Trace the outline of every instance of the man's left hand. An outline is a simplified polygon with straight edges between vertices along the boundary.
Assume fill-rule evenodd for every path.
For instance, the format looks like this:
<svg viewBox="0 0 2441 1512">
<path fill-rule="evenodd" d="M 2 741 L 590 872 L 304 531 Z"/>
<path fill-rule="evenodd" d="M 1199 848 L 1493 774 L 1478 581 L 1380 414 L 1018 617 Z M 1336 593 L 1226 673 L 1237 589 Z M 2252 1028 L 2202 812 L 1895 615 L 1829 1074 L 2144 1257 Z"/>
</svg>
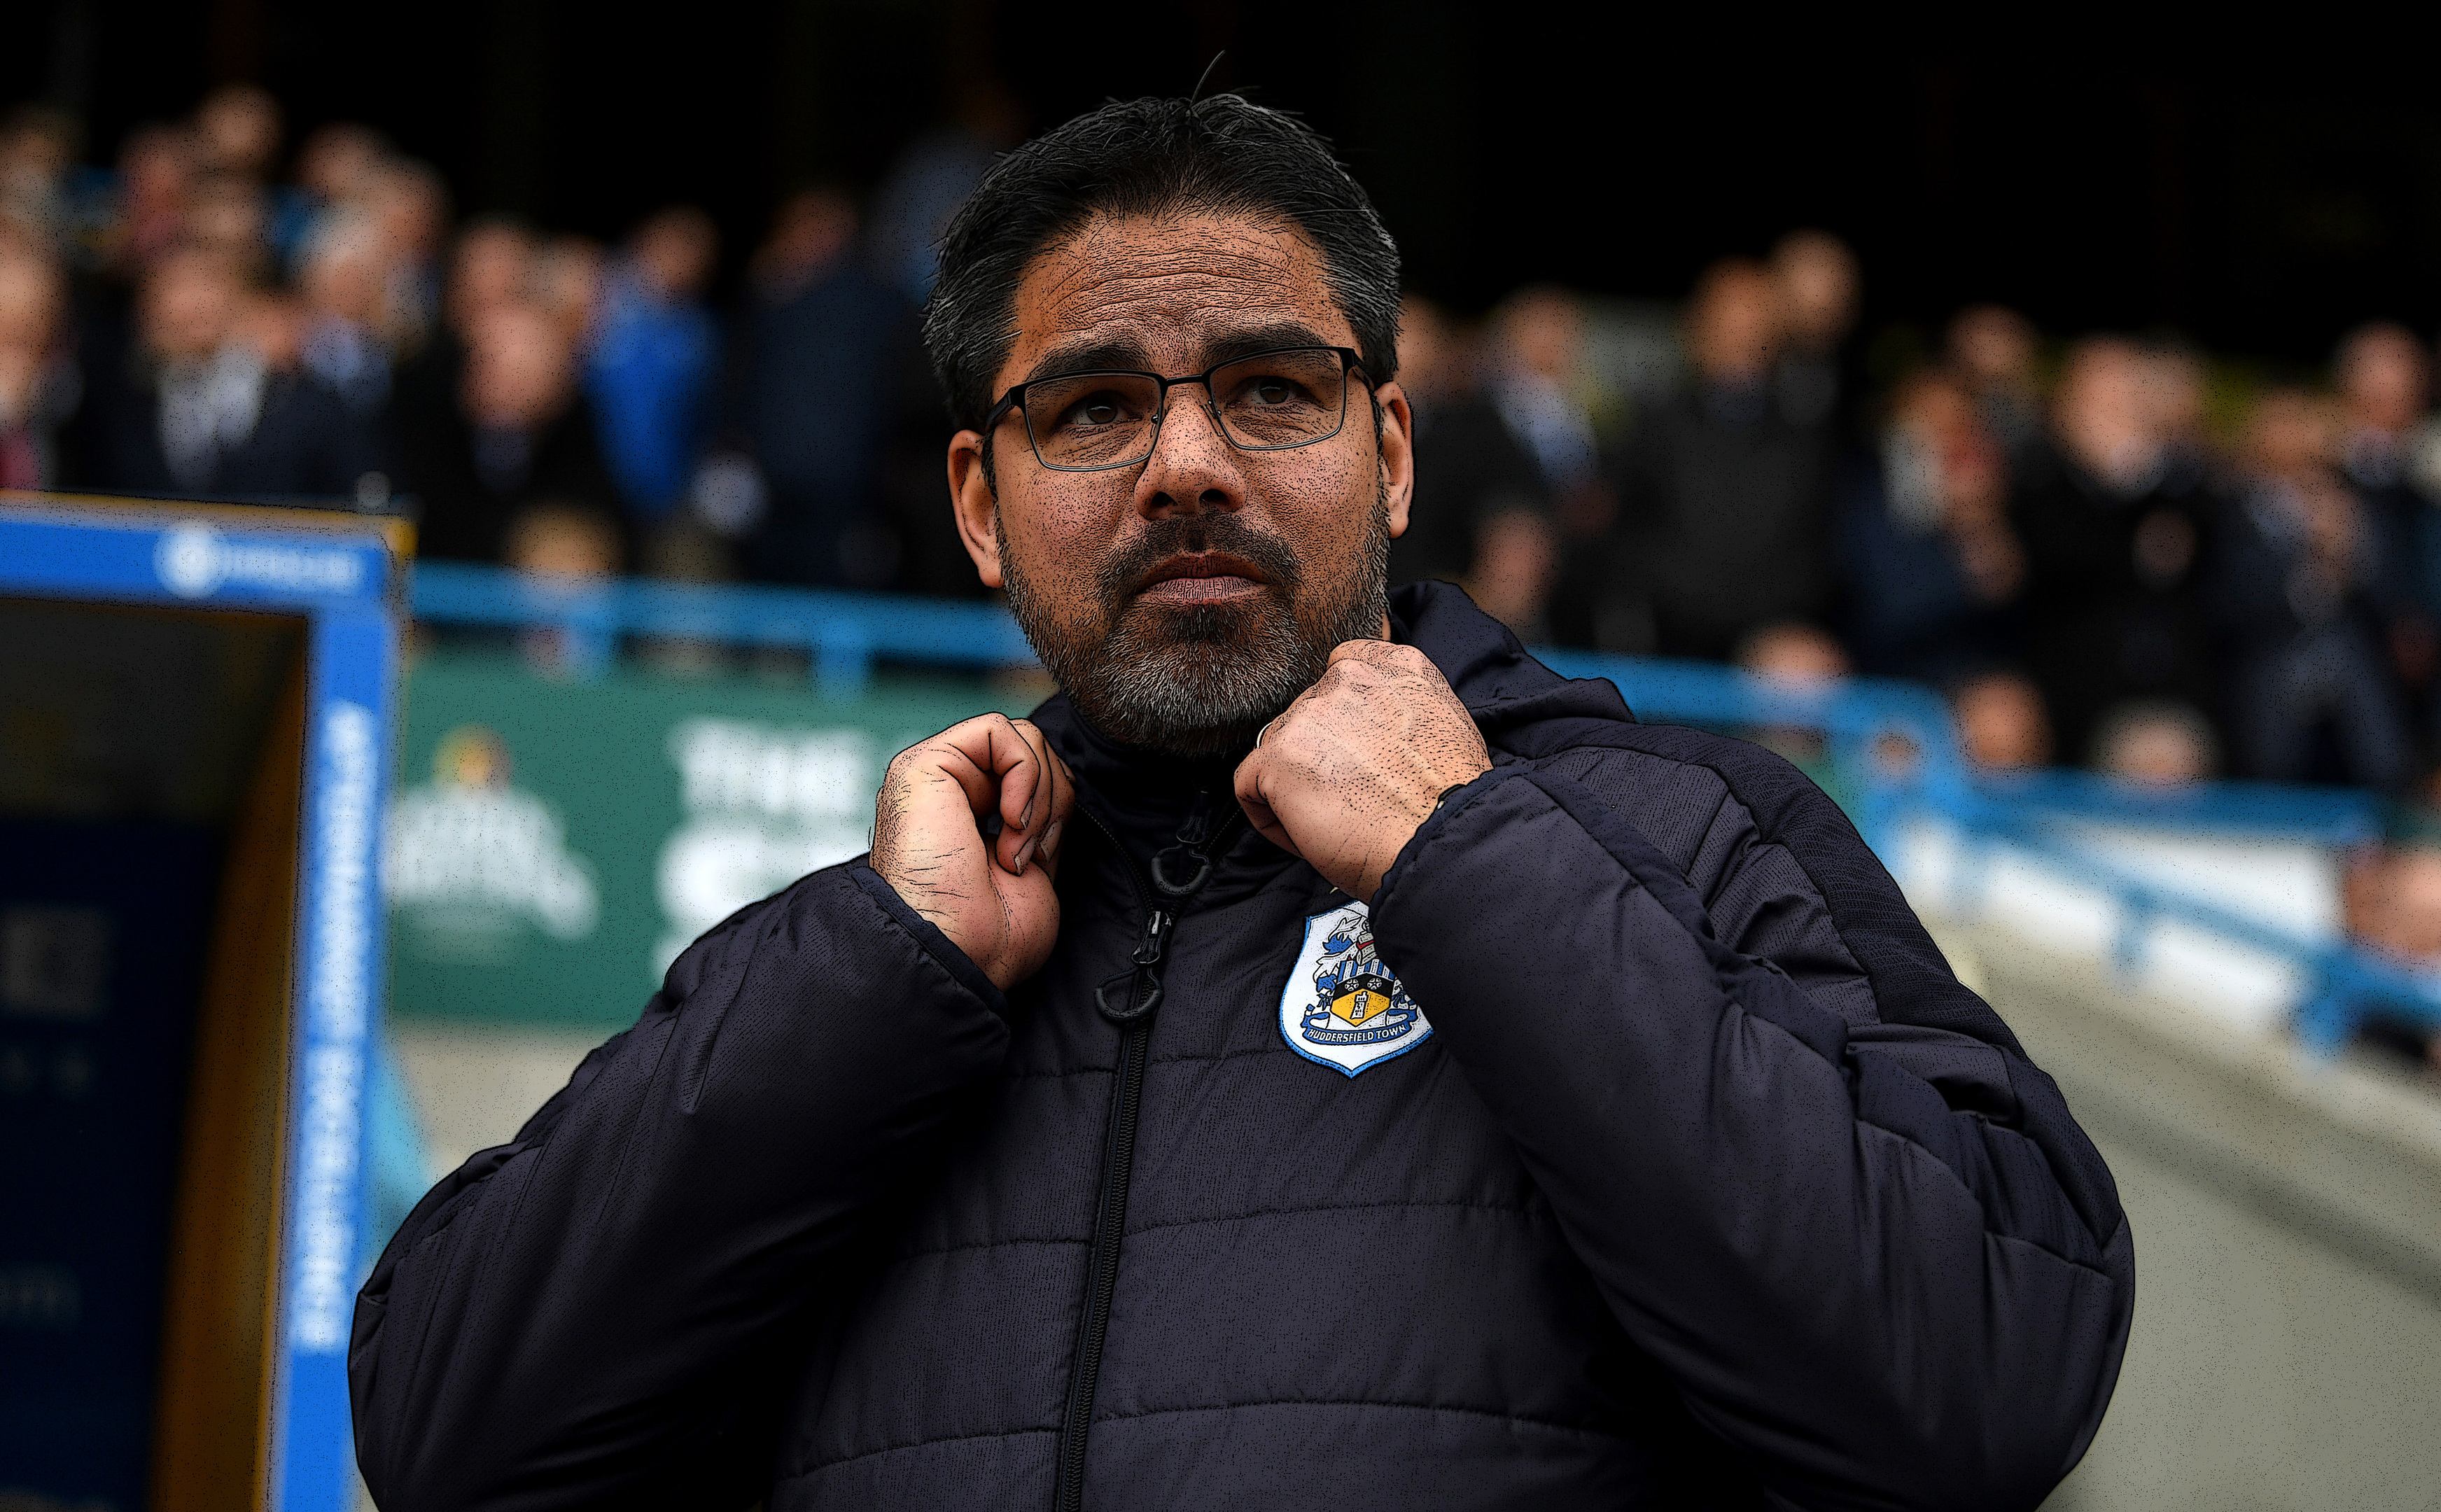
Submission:
<svg viewBox="0 0 2441 1512">
<path fill-rule="evenodd" d="M 1388 868 L 1446 791 L 1487 771 L 1491 765 L 1480 731 L 1441 674 L 1419 650 L 1381 640 L 1350 640 L 1334 648 L 1325 675 L 1271 724 L 1236 773 L 1235 794 L 1257 829 L 1274 843 L 1299 856 L 1342 891 L 1368 903 Z"/>
</svg>

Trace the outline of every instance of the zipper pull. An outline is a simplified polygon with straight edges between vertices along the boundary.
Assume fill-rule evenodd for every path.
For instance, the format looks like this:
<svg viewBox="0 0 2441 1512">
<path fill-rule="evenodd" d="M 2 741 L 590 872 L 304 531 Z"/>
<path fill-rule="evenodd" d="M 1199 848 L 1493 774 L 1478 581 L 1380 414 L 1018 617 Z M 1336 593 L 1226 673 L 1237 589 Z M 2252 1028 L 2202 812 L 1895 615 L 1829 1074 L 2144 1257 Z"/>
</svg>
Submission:
<svg viewBox="0 0 2441 1512">
<path fill-rule="evenodd" d="M 1160 965 L 1175 917 L 1156 908 L 1148 911 L 1143 934 L 1131 956 L 1131 968 L 1106 981 L 1095 988 L 1095 1002 L 1103 1017 L 1123 1027 L 1148 1017 L 1161 1002 L 1164 995 Z"/>
<path fill-rule="evenodd" d="M 1209 838 L 1212 795 L 1208 789 L 1200 789 L 1196 794 L 1176 838 L 1180 844 L 1191 847 L 1198 846 Z"/>
<path fill-rule="evenodd" d="M 1149 966 L 1161 961 L 1167 937 L 1175 922 L 1172 916 L 1157 909 L 1148 911 L 1144 933 L 1130 959 L 1139 966 Z"/>
<path fill-rule="evenodd" d="M 1200 890 L 1210 874 L 1215 862 L 1202 849 L 1213 837 L 1212 812 L 1214 805 L 1210 790 L 1199 790 L 1176 837 L 1176 842 L 1151 857 L 1150 876 L 1160 892 L 1172 897 L 1188 896 Z M 1173 868 L 1182 869 L 1191 862 L 1194 870 L 1183 882 L 1172 878 Z"/>
</svg>

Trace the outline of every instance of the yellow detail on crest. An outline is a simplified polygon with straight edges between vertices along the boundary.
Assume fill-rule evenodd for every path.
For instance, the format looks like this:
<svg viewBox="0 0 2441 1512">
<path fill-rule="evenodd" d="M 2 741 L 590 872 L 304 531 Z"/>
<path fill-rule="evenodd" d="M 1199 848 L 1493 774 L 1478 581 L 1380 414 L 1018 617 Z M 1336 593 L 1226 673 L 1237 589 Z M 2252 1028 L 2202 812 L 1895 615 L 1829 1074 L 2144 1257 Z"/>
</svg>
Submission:
<svg viewBox="0 0 2441 1512">
<path fill-rule="evenodd" d="M 1330 1012 L 1352 1026 L 1360 1026 L 1385 1012 L 1393 1005 L 1391 996 L 1366 986 L 1360 985 L 1336 997 L 1331 1002 Z"/>
</svg>

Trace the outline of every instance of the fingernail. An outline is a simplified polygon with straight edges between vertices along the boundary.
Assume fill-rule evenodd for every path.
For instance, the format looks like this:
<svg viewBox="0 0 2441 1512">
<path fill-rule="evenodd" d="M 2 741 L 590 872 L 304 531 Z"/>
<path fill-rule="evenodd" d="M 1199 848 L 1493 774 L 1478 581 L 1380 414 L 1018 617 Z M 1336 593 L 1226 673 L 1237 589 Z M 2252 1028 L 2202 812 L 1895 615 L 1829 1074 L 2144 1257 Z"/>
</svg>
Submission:
<svg viewBox="0 0 2441 1512">
<path fill-rule="evenodd" d="M 1022 875 L 1025 873 L 1028 861 L 1036 849 L 1038 841 L 1036 837 L 1029 837 L 1020 847 L 1014 858 L 1012 869 L 1014 874 Z"/>
<path fill-rule="evenodd" d="M 1053 820 L 1046 828 L 1041 838 L 1041 854 L 1045 860 L 1055 858 L 1058 853 L 1065 822 L 1064 819 Z"/>
</svg>

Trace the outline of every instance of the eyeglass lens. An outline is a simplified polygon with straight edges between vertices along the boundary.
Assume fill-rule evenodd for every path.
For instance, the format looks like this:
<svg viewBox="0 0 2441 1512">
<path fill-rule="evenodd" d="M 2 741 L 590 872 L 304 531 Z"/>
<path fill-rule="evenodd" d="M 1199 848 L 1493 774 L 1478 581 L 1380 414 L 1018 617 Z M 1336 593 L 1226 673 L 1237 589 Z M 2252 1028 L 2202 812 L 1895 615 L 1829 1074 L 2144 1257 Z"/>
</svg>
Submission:
<svg viewBox="0 0 2441 1512">
<path fill-rule="evenodd" d="M 1243 449 L 1267 450 L 1302 446 L 1334 436 L 1344 422 L 1347 369 L 1338 353 L 1328 349 L 1304 349 L 1256 355 L 1214 369 L 1208 378 L 1212 407 L 1228 438 Z M 1149 374 L 1103 372 L 1038 381 L 1028 386 L 1023 398 L 1024 420 L 1040 460 L 1054 468 L 1094 469 L 1123 466 L 1142 459 L 1152 451 L 1162 404 L 1160 384 Z"/>
</svg>

